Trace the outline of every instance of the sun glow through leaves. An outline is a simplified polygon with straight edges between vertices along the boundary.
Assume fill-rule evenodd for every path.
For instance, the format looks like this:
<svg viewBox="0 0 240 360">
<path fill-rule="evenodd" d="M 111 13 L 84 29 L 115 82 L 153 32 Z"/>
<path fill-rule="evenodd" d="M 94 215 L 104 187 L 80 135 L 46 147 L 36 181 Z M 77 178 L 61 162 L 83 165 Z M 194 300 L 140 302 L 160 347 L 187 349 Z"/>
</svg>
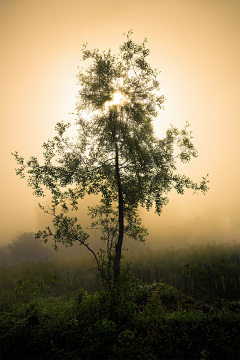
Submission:
<svg viewBox="0 0 240 360">
<path fill-rule="evenodd" d="M 127 99 L 121 92 L 118 91 L 113 94 L 113 99 L 111 101 L 107 101 L 105 104 L 105 108 L 107 109 L 112 106 L 115 105 L 122 105 L 125 101 L 126 103 Z"/>
</svg>

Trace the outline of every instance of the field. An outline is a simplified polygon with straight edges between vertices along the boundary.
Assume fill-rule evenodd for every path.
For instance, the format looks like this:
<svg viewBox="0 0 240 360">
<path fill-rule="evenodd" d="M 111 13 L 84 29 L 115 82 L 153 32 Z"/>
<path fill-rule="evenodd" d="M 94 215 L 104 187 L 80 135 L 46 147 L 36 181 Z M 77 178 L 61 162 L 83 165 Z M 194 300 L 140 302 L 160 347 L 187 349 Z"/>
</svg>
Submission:
<svg viewBox="0 0 240 360">
<path fill-rule="evenodd" d="M 1 343 L 1 359 L 74 359 L 162 359 L 192 359 L 223 360 L 240 359 L 240 243 L 216 244 L 190 246 L 184 249 L 148 250 L 138 253 L 126 252 L 122 260 L 123 274 L 122 285 L 118 292 L 107 293 L 96 277 L 96 270 L 88 270 L 95 265 L 93 259 L 87 255 L 70 258 L 60 258 L 50 261 L 26 262 L 16 266 L 1 267 L 0 299 Z"/>
</svg>

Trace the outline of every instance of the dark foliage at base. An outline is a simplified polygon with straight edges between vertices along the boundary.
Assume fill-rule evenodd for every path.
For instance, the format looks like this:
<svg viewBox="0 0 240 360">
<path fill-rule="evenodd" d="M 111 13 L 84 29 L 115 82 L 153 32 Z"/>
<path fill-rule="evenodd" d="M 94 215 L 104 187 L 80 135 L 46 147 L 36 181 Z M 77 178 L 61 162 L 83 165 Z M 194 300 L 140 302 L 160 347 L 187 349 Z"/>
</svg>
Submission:
<svg viewBox="0 0 240 360">
<path fill-rule="evenodd" d="M 80 290 L 73 299 L 55 298 L 40 299 L 28 304 L 17 304 L 2 312 L 1 316 L 2 330 L 1 334 L 2 354 L 1 359 L 22 359 L 26 360 L 35 359 L 70 359 L 74 360 L 83 359 L 129 359 L 167 360 L 171 359 L 198 360 L 202 359 L 213 360 L 223 359 L 234 360 L 240 359 L 240 319 L 239 302 L 231 303 L 224 307 L 212 306 L 196 300 L 179 292 L 173 287 L 159 283 L 142 286 L 131 276 L 126 274 L 119 289 L 108 292 L 104 289 L 90 293 Z"/>
</svg>

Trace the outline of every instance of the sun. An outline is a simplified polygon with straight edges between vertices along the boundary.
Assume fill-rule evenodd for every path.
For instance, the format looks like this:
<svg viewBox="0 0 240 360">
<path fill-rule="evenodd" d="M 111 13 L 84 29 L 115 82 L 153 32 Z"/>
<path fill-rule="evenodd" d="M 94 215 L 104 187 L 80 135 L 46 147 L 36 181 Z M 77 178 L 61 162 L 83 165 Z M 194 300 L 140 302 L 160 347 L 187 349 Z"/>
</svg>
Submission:
<svg viewBox="0 0 240 360">
<path fill-rule="evenodd" d="M 113 98 L 111 102 L 109 103 L 112 105 L 116 105 L 121 104 L 126 101 L 126 97 L 120 92 L 118 91 L 113 94 Z"/>
<path fill-rule="evenodd" d="M 109 108 L 115 105 L 116 106 L 122 106 L 124 103 L 128 101 L 127 97 L 122 93 L 120 91 L 116 91 L 113 95 L 112 99 L 111 101 L 107 101 L 104 106 L 105 109 L 103 110 L 109 110 Z"/>
</svg>

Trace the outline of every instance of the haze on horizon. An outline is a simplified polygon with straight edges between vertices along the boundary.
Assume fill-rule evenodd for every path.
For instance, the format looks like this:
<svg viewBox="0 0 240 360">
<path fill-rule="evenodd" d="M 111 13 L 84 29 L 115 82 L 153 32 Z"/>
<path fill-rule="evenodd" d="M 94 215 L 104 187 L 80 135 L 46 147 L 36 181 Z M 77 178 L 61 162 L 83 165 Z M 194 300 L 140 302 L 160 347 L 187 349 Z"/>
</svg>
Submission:
<svg viewBox="0 0 240 360">
<path fill-rule="evenodd" d="M 167 99 L 155 122 L 156 135 L 162 138 L 170 124 L 182 128 L 188 120 L 192 127 L 195 146 L 199 154 L 198 158 L 191 160 L 189 164 L 179 165 L 178 172 L 188 175 L 196 182 L 209 173 L 210 189 L 204 197 L 201 193 L 193 197 L 190 191 L 181 196 L 171 191 L 168 204 L 160 217 L 141 208 L 140 215 L 149 231 L 145 247 L 156 247 L 214 241 L 218 242 L 240 240 L 240 193 L 239 189 L 240 177 L 240 108 L 239 104 L 240 62 L 240 0 L 148 0 L 124 0 L 118 1 L 100 0 L 37 0 L 0 0 L 0 28 L 1 124 L 1 183 L 0 246 L 5 246 L 21 232 L 36 232 L 51 223 L 51 217 L 38 208 L 38 203 L 46 204 L 50 199 L 35 198 L 26 182 L 15 175 L 16 162 L 10 152 L 19 151 L 20 155 L 28 159 L 33 155 L 42 160 L 42 143 L 55 136 L 54 125 L 60 121 L 73 123 L 76 116 L 68 114 L 74 112 L 78 87 L 76 81 L 82 44 L 88 42 L 89 48 L 112 49 L 113 53 L 118 53 L 118 48 L 126 38 L 122 35 L 132 28 L 134 41 L 140 42 L 147 38 L 151 54 L 149 58 L 151 65 L 161 71 L 159 76 L 161 91 Z M 79 212 L 79 223 L 88 225 L 91 221 L 86 218 L 87 206 L 98 202 L 94 196 L 84 200 Z"/>
</svg>

